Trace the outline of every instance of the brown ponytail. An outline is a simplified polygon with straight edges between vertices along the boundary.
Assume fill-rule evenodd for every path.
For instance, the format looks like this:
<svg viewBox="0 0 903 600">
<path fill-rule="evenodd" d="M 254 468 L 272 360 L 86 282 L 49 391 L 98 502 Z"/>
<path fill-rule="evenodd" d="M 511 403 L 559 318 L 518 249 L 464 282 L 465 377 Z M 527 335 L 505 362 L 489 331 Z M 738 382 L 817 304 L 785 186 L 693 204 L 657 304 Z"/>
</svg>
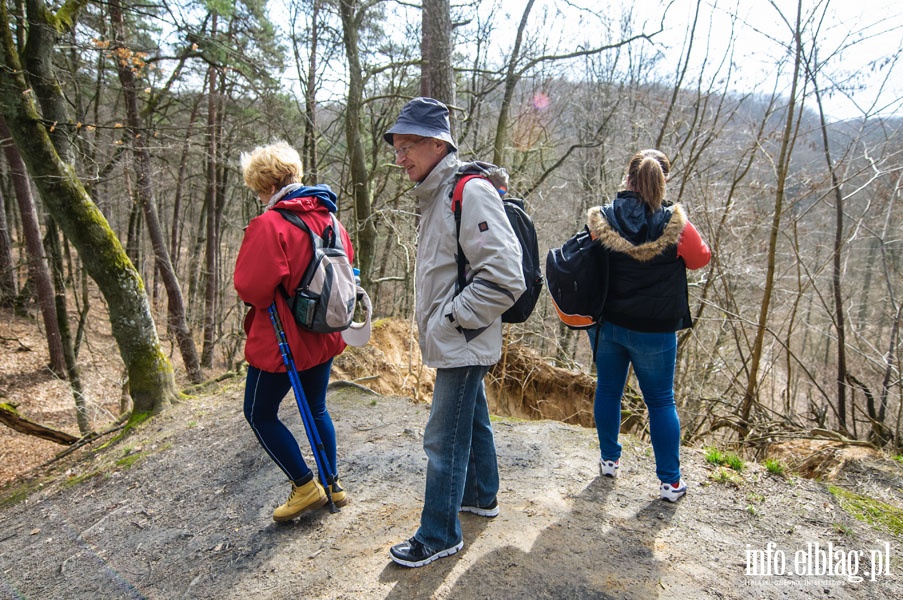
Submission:
<svg viewBox="0 0 903 600">
<path fill-rule="evenodd" d="M 647 205 L 654 211 L 660 209 L 664 199 L 666 182 L 670 172 L 670 162 L 667 156 L 658 150 L 648 149 L 636 153 L 629 161 L 624 185 L 626 189 L 636 192 Z"/>
</svg>

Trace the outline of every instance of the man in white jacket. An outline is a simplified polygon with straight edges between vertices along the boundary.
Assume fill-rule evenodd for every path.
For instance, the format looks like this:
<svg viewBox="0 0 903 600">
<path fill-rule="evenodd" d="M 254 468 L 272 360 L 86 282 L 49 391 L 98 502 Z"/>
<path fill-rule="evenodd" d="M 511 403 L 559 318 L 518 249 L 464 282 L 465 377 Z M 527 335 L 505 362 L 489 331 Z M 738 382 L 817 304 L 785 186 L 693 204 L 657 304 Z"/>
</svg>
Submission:
<svg viewBox="0 0 903 600">
<path fill-rule="evenodd" d="M 458 511 L 463 511 L 494 518 L 499 512 L 497 496 L 499 481 L 496 454 L 483 380 L 490 367 L 501 358 L 502 315 L 524 291 L 520 246 L 507 219 L 500 196 L 488 179 L 471 179 L 464 187 L 461 212 L 460 243 L 466 262 L 466 286 L 457 290 L 457 260 L 458 239 L 451 198 L 461 164 L 450 131 L 447 106 L 432 98 L 415 98 L 404 106 L 394 126 L 383 137 L 395 150 L 396 162 L 416 184 L 412 191 L 420 208 L 416 273 L 417 299 L 415 309 L 423 362 L 437 370 L 430 416 L 424 432 L 424 449 L 428 457 L 424 505 L 419 529 L 412 538 L 391 548 L 391 560 L 407 567 L 419 567 L 455 553 L 464 546 Z"/>
</svg>

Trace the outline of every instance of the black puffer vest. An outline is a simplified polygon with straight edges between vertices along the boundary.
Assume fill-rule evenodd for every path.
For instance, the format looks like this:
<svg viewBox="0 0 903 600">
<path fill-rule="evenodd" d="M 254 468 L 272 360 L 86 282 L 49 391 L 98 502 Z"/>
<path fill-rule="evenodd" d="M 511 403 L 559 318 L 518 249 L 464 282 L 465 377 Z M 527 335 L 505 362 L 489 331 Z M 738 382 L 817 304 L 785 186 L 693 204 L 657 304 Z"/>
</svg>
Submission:
<svg viewBox="0 0 903 600">
<path fill-rule="evenodd" d="M 653 213 L 648 212 L 645 203 L 632 191 L 621 191 L 612 204 L 590 209 L 587 214 L 587 224 L 593 236 L 609 251 L 609 288 L 603 316 L 606 321 L 635 331 L 646 332 L 671 332 L 693 326 L 689 309 L 686 266 L 682 258 L 676 254 L 681 232 L 688 221 L 679 204 L 666 206 Z"/>
</svg>

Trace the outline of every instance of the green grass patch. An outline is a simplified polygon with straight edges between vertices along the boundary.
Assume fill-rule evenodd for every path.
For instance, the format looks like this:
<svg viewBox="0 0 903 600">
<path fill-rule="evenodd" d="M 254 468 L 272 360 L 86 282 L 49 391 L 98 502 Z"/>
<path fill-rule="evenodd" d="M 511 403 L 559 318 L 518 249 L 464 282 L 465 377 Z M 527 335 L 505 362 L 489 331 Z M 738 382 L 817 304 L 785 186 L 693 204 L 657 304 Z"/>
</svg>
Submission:
<svg viewBox="0 0 903 600">
<path fill-rule="evenodd" d="M 739 473 L 745 468 L 745 464 L 741 458 L 735 454 L 731 453 L 726 453 L 721 451 L 715 447 L 709 447 L 705 449 L 705 460 L 711 464 L 718 466 L 726 466 Z"/>
<path fill-rule="evenodd" d="M 766 459 L 764 463 L 767 471 L 775 475 L 782 476 L 786 473 L 786 469 L 785 465 L 781 461 L 774 459 Z"/>
<path fill-rule="evenodd" d="M 720 466 L 709 476 L 712 481 L 718 483 L 735 485 L 739 487 L 743 482 L 742 476 L 738 473 L 730 468 L 724 466 Z"/>
<path fill-rule="evenodd" d="M 903 535 L 903 509 L 893 506 L 881 501 L 859 494 L 838 486 L 829 485 L 828 489 L 847 513 L 859 520 L 886 530 L 896 535 Z"/>
<path fill-rule="evenodd" d="M 896 461 L 902 464 L 903 464 L 903 455 L 894 455 L 893 458 Z"/>
<path fill-rule="evenodd" d="M 115 461 L 115 463 L 118 467 L 122 467 L 126 469 L 131 467 L 141 460 L 147 457 L 150 454 L 147 452 L 134 452 L 123 457 Z"/>
<path fill-rule="evenodd" d="M 96 477 L 101 476 L 101 471 L 91 471 L 82 474 L 70 477 L 63 482 L 63 487 L 73 487 Z"/>
<path fill-rule="evenodd" d="M 40 484 L 33 481 L 16 485 L 7 490 L 3 490 L 0 494 L 0 508 L 7 508 L 24 501 L 34 492 L 40 488 Z"/>
</svg>

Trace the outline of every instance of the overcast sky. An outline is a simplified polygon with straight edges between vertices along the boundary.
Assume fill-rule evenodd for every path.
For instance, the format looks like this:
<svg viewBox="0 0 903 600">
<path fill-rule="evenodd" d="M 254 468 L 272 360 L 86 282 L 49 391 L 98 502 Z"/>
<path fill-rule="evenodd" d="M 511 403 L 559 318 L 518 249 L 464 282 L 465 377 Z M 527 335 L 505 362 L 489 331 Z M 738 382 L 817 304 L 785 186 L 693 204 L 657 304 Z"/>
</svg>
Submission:
<svg viewBox="0 0 903 600">
<path fill-rule="evenodd" d="M 903 64 L 898 64 L 903 44 L 903 3 L 898 0 L 803 0 L 803 15 L 826 14 L 818 30 L 819 61 L 828 59 L 823 74 L 835 81 L 860 88 L 851 101 L 842 94 L 834 94 L 825 99 L 827 113 L 834 118 L 860 117 L 864 112 L 903 115 Z M 710 0 L 702 2 L 694 45 L 695 67 L 699 68 L 707 55 L 707 72 L 714 78 L 715 64 L 728 53 L 731 36 L 735 43 L 733 85 L 740 91 L 756 90 L 768 94 L 777 86 L 778 91 L 789 92 L 789 77 L 779 77 L 779 64 L 789 58 L 785 47 L 793 35 L 779 13 L 793 24 L 797 4 L 796 0 L 775 0 L 776 9 L 768 0 Z M 565 40 L 598 41 L 598 27 L 593 27 L 592 11 L 612 17 L 624 10 L 625 0 L 536 0 L 531 15 L 531 25 L 553 37 L 563 34 Z M 655 31 L 665 14 L 665 32 L 657 38 L 660 49 L 669 49 L 662 67 L 673 73 L 698 3 L 693 0 L 627 0 L 636 19 L 647 22 L 646 31 Z M 515 32 L 527 0 L 503 0 L 498 33 L 501 40 Z M 831 81 L 820 79 L 820 87 L 827 89 Z M 841 55 L 836 52 L 846 46 Z"/>
</svg>

